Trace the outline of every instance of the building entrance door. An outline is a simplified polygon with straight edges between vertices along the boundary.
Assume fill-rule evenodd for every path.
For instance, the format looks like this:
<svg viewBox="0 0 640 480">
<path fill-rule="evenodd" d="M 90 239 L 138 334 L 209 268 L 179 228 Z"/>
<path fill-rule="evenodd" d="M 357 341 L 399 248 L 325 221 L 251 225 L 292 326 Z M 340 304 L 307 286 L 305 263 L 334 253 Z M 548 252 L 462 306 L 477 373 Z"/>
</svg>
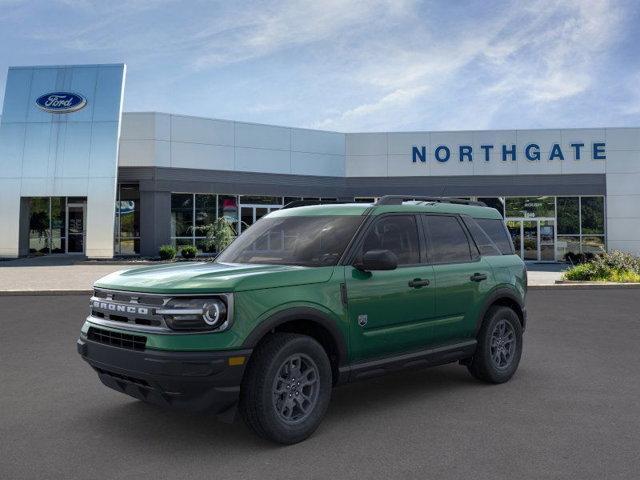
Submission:
<svg viewBox="0 0 640 480">
<path fill-rule="evenodd" d="M 282 208 L 282 205 L 273 205 L 251 204 L 240 204 L 240 220 L 239 233 L 240 233 L 252 225 L 258 220 L 272 211 Z"/>
<path fill-rule="evenodd" d="M 528 218 L 517 219 L 509 218 L 506 222 L 509 231 L 514 245 L 515 252 L 526 261 L 556 261 L 556 236 L 555 219 L 551 218 L 528 219 Z"/>
<path fill-rule="evenodd" d="M 86 204 L 82 203 L 67 203 L 66 213 L 67 237 L 67 254 L 85 254 L 86 220 Z"/>
</svg>

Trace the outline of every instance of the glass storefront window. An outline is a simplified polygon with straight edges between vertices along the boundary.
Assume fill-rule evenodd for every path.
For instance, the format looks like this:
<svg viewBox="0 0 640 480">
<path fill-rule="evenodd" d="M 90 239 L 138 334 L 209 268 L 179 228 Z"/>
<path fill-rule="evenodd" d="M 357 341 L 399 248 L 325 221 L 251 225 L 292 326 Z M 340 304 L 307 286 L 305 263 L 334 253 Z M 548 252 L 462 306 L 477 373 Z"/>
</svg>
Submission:
<svg viewBox="0 0 640 480">
<path fill-rule="evenodd" d="M 237 233 L 237 226 L 239 217 L 238 214 L 238 196 L 220 195 L 218 198 L 218 218 L 223 217 L 230 223 Z"/>
<path fill-rule="evenodd" d="M 580 236 L 558 236 L 556 245 L 557 251 L 558 259 L 564 259 L 564 255 L 568 253 L 572 253 L 576 254 L 580 252 Z"/>
<path fill-rule="evenodd" d="M 596 254 L 605 252 L 605 243 L 604 236 L 582 236 L 582 253 L 591 253 Z"/>
<path fill-rule="evenodd" d="M 195 194 L 195 226 L 198 227 L 215 223 L 216 218 L 216 195 L 208 194 Z M 200 233 L 196 231 L 196 236 L 200 235 Z"/>
<path fill-rule="evenodd" d="M 85 221 L 84 215 L 86 211 L 86 197 L 31 197 L 29 201 L 29 252 L 33 254 L 51 254 L 84 253 Z M 73 207 L 80 218 L 70 216 L 68 211 Z M 76 240 L 77 248 L 71 248 L 70 238 Z M 69 217 L 69 224 L 66 223 Z"/>
<path fill-rule="evenodd" d="M 193 194 L 171 194 L 171 237 L 192 237 L 193 233 L 192 229 L 193 225 L 193 217 L 194 213 L 193 208 Z"/>
<path fill-rule="evenodd" d="M 604 197 L 581 197 L 581 210 L 582 234 L 604 234 Z"/>
<path fill-rule="evenodd" d="M 50 239 L 50 200 L 47 196 L 46 198 L 30 198 L 30 208 L 29 245 L 30 253 L 49 253 Z"/>
<path fill-rule="evenodd" d="M 137 185 L 127 185 L 123 184 L 118 186 L 117 197 L 115 209 L 115 228 L 114 233 L 115 237 L 114 248 L 115 253 L 121 255 L 135 255 L 140 253 L 140 193 Z"/>
<path fill-rule="evenodd" d="M 265 205 L 282 205 L 283 197 L 265 196 L 242 195 L 240 198 L 240 204 L 250 204 L 254 205 L 258 204 Z"/>
<path fill-rule="evenodd" d="M 506 206 L 506 213 L 507 217 L 531 218 L 548 217 L 555 218 L 555 197 L 542 196 L 540 197 L 516 197 L 506 198 L 505 202 Z"/>
<path fill-rule="evenodd" d="M 558 230 L 558 234 L 562 235 L 565 234 L 571 235 L 580 233 L 579 208 L 579 197 L 557 197 L 557 210 Z"/>
</svg>

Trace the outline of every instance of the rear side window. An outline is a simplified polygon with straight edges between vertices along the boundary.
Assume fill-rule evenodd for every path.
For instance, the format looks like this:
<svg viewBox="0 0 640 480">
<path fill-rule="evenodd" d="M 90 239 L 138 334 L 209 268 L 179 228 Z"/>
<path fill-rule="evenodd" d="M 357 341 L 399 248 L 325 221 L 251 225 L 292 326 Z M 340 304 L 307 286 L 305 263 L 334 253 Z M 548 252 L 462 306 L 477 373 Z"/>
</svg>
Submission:
<svg viewBox="0 0 640 480">
<path fill-rule="evenodd" d="M 414 216 L 394 215 L 383 217 L 374 223 L 365 236 L 362 251 L 362 253 L 372 250 L 378 250 L 380 249 L 392 251 L 398 258 L 398 265 L 408 265 L 420 263 L 420 250 L 416 220 Z"/>
<path fill-rule="evenodd" d="M 479 225 L 476 220 L 468 216 L 462 216 L 463 220 L 472 236 L 482 256 L 497 256 L 503 254 L 500 250 Z"/>
<path fill-rule="evenodd" d="M 461 224 L 457 218 L 452 216 L 434 216 L 425 216 L 425 223 L 429 242 L 430 254 L 430 263 L 453 263 L 470 262 L 472 258 L 469 241 Z"/>
<path fill-rule="evenodd" d="M 478 224 L 484 231 L 498 248 L 503 255 L 510 255 L 514 253 L 512 241 L 507 231 L 502 219 L 475 219 Z"/>
</svg>

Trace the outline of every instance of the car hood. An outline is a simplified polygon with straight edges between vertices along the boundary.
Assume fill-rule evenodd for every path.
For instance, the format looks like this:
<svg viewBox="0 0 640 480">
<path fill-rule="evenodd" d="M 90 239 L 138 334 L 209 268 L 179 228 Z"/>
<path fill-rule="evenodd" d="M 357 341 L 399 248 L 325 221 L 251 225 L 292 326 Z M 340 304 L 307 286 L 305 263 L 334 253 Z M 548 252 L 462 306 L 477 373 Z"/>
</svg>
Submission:
<svg viewBox="0 0 640 480">
<path fill-rule="evenodd" d="M 95 282 L 94 287 L 149 293 L 215 293 L 254 290 L 325 282 L 329 280 L 333 271 L 333 267 L 305 267 L 297 266 L 234 264 L 207 262 L 187 262 L 180 264 L 169 264 L 128 269 L 115 272 L 104 277 Z"/>
</svg>

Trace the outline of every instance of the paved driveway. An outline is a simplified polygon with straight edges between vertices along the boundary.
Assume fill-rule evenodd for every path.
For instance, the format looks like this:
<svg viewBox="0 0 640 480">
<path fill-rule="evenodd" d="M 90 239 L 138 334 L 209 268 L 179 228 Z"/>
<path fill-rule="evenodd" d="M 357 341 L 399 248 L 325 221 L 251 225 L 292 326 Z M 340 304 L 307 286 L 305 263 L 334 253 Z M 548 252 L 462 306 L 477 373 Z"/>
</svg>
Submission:
<svg viewBox="0 0 640 480">
<path fill-rule="evenodd" d="M 225 425 L 211 418 L 158 409 L 106 389 L 75 352 L 75 340 L 88 300 L 84 297 L 0 297 L 0 473 L 2 479 L 138 478 L 159 479 L 197 478 L 324 479 L 428 479 L 634 479 L 640 470 L 640 383 L 638 374 L 640 335 L 640 300 L 636 290 L 552 291 L 530 292 L 530 325 L 525 338 L 525 352 L 520 370 L 511 382 L 497 387 L 477 383 L 458 365 L 408 372 L 336 388 L 326 420 L 310 440 L 291 447 L 274 446 L 255 437 L 241 424 Z"/>
</svg>

